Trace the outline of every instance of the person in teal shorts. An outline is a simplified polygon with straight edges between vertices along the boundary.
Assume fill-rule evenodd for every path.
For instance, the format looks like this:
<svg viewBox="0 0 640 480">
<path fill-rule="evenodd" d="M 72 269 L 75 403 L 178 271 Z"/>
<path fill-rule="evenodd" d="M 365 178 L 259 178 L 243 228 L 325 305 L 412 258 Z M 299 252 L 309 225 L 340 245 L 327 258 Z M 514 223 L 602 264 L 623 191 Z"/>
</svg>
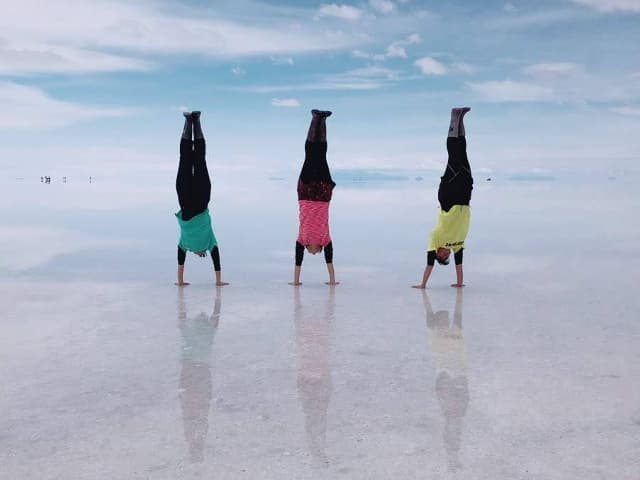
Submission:
<svg viewBox="0 0 640 480">
<path fill-rule="evenodd" d="M 206 163 L 205 156 L 206 145 L 200 121 L 200 111 L 184 112 L 185 122 L 182 137 L 180 143 L 180 155 L 179 166 L 176 181 L 176 188 L 180 209 L 176 214 L 180 229 L 180 237 L 177 253 L 178 261 L 177 280 L 176 285 L 183 286 L 190 284 L 184 280 L 184 266 L 187 252 L 191 251 L 203 259 L 209 251 L 213 261 L 217 286 L 229 285 L 222 281 L 219 247 L 212 226 L 208 207 L 211 197 L 211 183 Z"/>
</svg>

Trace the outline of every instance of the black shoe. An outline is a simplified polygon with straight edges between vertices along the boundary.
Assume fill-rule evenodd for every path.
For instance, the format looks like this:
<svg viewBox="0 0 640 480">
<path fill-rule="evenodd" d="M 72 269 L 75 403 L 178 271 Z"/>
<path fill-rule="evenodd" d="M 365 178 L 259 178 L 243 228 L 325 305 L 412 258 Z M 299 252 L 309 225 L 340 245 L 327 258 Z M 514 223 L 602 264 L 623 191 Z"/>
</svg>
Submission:
<svg viewBox="0 0 640 480">
<path fill-rule="evenodd" d="M 323 111 L 315 109 L 314 109 L 311 111 L 312 115 L 317 116 L 324 117 L 324 118 L 328 117 L 332 115 L 332 112 L 330 111 Z"/>
</svg>

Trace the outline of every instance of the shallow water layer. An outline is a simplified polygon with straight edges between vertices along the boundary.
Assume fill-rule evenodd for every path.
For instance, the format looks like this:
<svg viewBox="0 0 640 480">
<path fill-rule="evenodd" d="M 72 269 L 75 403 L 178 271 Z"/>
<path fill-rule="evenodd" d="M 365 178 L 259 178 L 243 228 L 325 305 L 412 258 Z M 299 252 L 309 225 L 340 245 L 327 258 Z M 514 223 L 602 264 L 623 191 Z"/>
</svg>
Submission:
<svg viewBox="0 0 640 480">
<path fill-rule="evenodd" d="M 187 274 L 193 285 L 183 289 L 174 288 L 176 230 L 172 189 L 118 182 L 51 184 L 6 182 L 9 202 L 0 208 L 8 222 L 2 227 L 0 373 L 0 478 L 17 479 L 331 478 L 620 479 L 638 477 L 640 438 L 640 298 L 635 292 L 640 276 L 640 225 L 636 219 L 640 199 L 631 180 L 475 182 L 472 228 L 465 257 L 466 289 L 452 290 L 453 268 L 438 268 L 427 292 L 412 290 L 424 267 L 426 239 L 436 215 L 434 179 L 396 185 L 338 186 L 332 205 L 332 230 L 339 287 L 329 289 L 321 257 L 306 256 L 301 289 L 290 288 L 296 225 L 295 193 L 286 182 L 266 182 L 257 188 L 240 183 L 214 190 L 213 216 L 229 288 L 213 288 L 210 260 L 187 259 Z"/>
</svg>

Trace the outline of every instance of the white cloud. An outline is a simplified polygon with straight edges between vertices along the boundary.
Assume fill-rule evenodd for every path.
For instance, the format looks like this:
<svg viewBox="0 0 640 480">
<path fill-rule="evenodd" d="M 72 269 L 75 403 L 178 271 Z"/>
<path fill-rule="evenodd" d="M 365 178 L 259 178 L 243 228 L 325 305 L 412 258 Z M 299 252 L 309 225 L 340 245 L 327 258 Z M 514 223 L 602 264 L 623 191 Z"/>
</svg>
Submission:
<svg viewBox="0 0 640 480">
<path fill-rule="evenodd" d="M 402 40 L 395 41 L 388 46 L 384 54 L 377 54 L 373 55 L 357 50 L 352 52 L 353 55 L 358 58 L 363 58 L 372 59 L 376 61 L 384 61 L 391 58 L 408 58 L 406 47 L 423 42 L 420 35 L 415 33 Z"/>
<path fill-rule="evenodd" d="M 393 12 L 395 8 L 394 2 L 387 0 L 369 0 L 369 3 L 372 9 L 380 13 L 384 14 L 388 14 Z"/>
<path fill-rule="evenodd" d="M 109 54 L 89 50 L 49 45 L 34 45 L 18 47 L 10 46 L 8 42 L 0 43 L 0 75 L 24 75 L 45 73 L 66 74 L 80 74 L 98 72 L 136 71 L 146 71 L 152 69 L 152 63 L 150 62 L 128 57 Z"/>
<path fill-rule="evenodd" d="M 511 12 L 506 12 L 508 15 L 502 14 L 496 16 L 490 17 L 483 21 L 485 27 L 491 29 L 503 29 L 526 28 L 538 26 L 548 26 L 559 23 L 575 21 L 577 17 L 575 10 L 570 8 L 554 8 L 556 9 L 536 10 L 531 13 L 519 13 L 515 15 Z"/>
<path fill-rule="evenodd" d="M 301 83 L 289 85 L 271 85 L 248 87 L 243 87 L 238 90 L 260 93 L 288 92 L 295 91 L 350 90 L 373 90 L 381 88 L 399 80 L 399 76 L 396 71 L 386 68 L 378 66 L 367 66 L 369 67 L 351 70 L 343 73 L 325 76 L 319 81 L 307 83 Z"/>
<path fill-rule="evenodd" d="M 573 3 L 587 7 L 603 13 L 620 12 L 631 12 L 640 13 L 640 0 L 568 0 Z"/>
<path fill-rule="evenodd" d="M 364 68 L 354 69 L 341 74 L 326 76 L 322 84 L 324 89 L 333 90 L 369 90 L 378 89 L 398 80 L 398 73 L 390 69 L 378 66 L 369 66 Z"/>
<path fill-rule="evenodd" d="M 231 70 L 234 76 L 239 77 L 246 75 L 246 69 L 245 71 L 242 67 L 236 66 L 237 67 L 233 67 Z"/>
<path fill-rule="evenodd" d="M 368 59 L 372 58 L 372 55 L 366 52 L 359 50 L 354 50 L 353 49 L 352 54 L 355 58 L 359 58 Z"/>
<path fill-rule="evenodd" d="M 329 91 L 334 90 L 338 91 L 343 90 L 347 91 L 352 90 L 375 90 L 384 87 L 386 83 L 379 80 L 355 79 L 351 81 L 344 80 L 336 78 L 335 80 L 327 79 L 322 81 L 305 83 L 300 83 L 285 85 L 267 85 L 237 88 L 240 91 L 246 91 L 256 93 L 273 93 L 282 92 L 305 91 Z"/>
<path fill-rule="evenodd" d="M 392 58 L 396 57 L 401 58 L 407 58 L 406 49 L 405 47 L 412 45 L 421 43 L 422 40 L 419 34 L 415 33 L 409 36 L 403 40 L 397 41 L 388 46 L 386 53 L 387 58 Z"/>
<path fill-rule="evenodd" d="M 396 44 L 392 44 L 387 47 L 386 52 L 383 58 L 407 58 L 407 54 L 405 48 Z"/>
<path fill-rule="evenodd" d="M 623 107 L 616 107 L 611 109 L 612 112 L 622 115 L 631 116 L 640 116 L 640 107 L 621 106 Z"/>
<path fill-rule="evenodd" d="M 318 15 L 321 17 L 333 17 L 351 21 L 359 20 L 363 14 L 362 10 L 352 6 L 346 5 L 339 5 L 334 3 L 332 4 L 322 4 L 319 10 Z"/>
<path fill-rule="evenodd" d="M 293 66 L 295 63 L 293 58 L 291 57 L 271 57 L 271 60 L 274 65 L 289 65 Z"/>
<path fill-rule="evenodd" d="M 58 127 L 74 123 L 79 121 L 104 117 L 114 117 L 123 116 L 131 112 L 122 109 L 91 107 L 58 100 L 50 97 L 43 91 L 34 87 L 20 85 L 12 82 L 0 82 L 0 125 L 0 129 L 21 128 L 37 129 Z"/>
<path fill-rule="evenodd" d="M 414 13 L 383 16 L 374 22 L 355 22 L 365 17 L 367 10 L 359 4 L 324 3 L 320 8 L 281 5 L 255 0 L 237 0 L 233 2 L 218 2 L 206 7 L 175 5 L 165 0 L 143 0 L 136 2 L 117 0 L 21 0 L 2 10 L 0 17 L 0 74 L 7 76 L 30 75 L 42 73 L 69 74 L 151 70 L 173 58 L 185 54 L 225 60 L 259 55 L 273 58 L 277 64 L 292 65 L 292 55 L 359 48 L 363 45 L 384 41 L 407 30 L 420 28 L 425 22 Z M 352 20 L 350 29 L 344 29 L 344 19 Z M 326 17 L 323 22 L 317 21 L 318 16 Z"/>
<path fill-rule="evenodd" d="M 540 63 L 528 66 L 522 70 L 524 74 L 535 77 L 542 78 L 564 77 L 584 73 L 584 67 L 575 63 L 565 62 L 558 62 L 554 63 Z"/>
<path fill-rule="evenodd" d="M 297 99 L 291 98 L 282 99 L 278 98 L 274 98 L 272 101 L 272 106 L 277 107 L 286 107 L 293 108 L 300 107 L 301 105 L 299 101 Z"/>
<path fill-rule="evenodd" d="M 225 58 L 258 55 L 284 55 L 301 52 L 307 53 L 356 47 L 369 41 L 359 32 L 341 30 L 331 23 L 312 21 L 312 9 L 276 6 L 244 0 L 225 8 L 170 7 L 160 1 L 126 2 L 122 0 L 21 0 L 2 10 L 0 17 L 0 69 L 3 75 L 19 75 L 37 73 L 76 73 L 152 69 L 156 63 L 147 59 L 184 54 L 193 54 L 216 58 Z M 231 10 L 243 7 L 252 7 L 254 14 L 249 21 L 238 22 Z M 355 17 L 362 13 L 359 9 L 338 7 L 337 14 Z"/>
<path fill-rule="evenodd" d="M 413 63 L 421 70 L 423 74 L 428 75 L 443 75 L 447 73 L 447 68 L 441 63 L 435 59 L 431 57 L 424 57 Z"/>
<path fill-rule="evenodd" d="M 481 100 L 492 102 L 544 102 L 554 100 L 554 93 L 552 88 L 507 80 L 505 81 L 491 81 L 480 83 L 468 83 L 469 87 L 479 96 Z"/>
<path fill-rule="evenodd" d="M 508 2 L 503 6 L 503 9 L 505 12 L 512 13 L 517 11 L 518 10 L 512 3 Z"/>
<path fill-rule="evenodd" d="M 592 102 L 600 104 L 607 102 L 627 104 L 631 102 L 635 102 L 640 99 L 640 83 L 630 75 L 614 71 L 599 71 L 595 74 L 587 71 L 584 65 L 567 62 L 558 62 L 556 63 L 541 63 L 528 66 L 522 70 L 524 74 L 533 79 L 532 83 L 540 87 L 553 91 L 554 100 L 566 102 L 578 103 Z"/>
<path fill-rule="evenodd" d="M 398 76 L 396 71 L 386 68 L 378 66 L 368 66 L 370 67 L 361 68 L 352 70 L 344 74 L 335 77 L 358 78 L 379 78 L 389 80 L 395 80 Z"/>
<path fill-rule="evenodd" d="M 466 74 L 471 74 L 475 72 L 475 67 L 469 64 L 462 62 L 456 62 L 451 65 L 451 69 L 458 72 Z"/>
</svg>

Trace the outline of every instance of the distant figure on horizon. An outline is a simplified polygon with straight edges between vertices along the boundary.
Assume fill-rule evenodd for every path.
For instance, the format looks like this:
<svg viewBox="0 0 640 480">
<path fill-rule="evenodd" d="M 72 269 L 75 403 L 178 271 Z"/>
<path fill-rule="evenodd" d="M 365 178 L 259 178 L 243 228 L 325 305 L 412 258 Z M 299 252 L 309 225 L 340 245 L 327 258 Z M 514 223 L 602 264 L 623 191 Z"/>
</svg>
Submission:
<svg viewBox="0 0 640 480">
<path fill-rule="evenodd" d="M 332 179 L 326 157 L 327 151 L 326 120 L 333 112 L 327 111 L 311 110 L 312 118 L 305 144 L 305 160 L 298 181 L 297 189 L 299 208 L 299 232 L 295 248 L 295 261 L 294 280 L 289 285 L 301 286 L 300 277 L 302 264 L 305 250 L 314 255 L 324 250 L 324 254 L 329 276 L 328 285 L 337 285 L 333 263 L 333 246 L 329 229 L 329 208 L 333 190 L 336 184 Z"/>
<path fill-rule="evenodd" d="M 211 183 L 205 159 L 206 144 L 200 122 L 200 111 L 193 112 L 184 112 L 185 122 L 182 137 L 180 143 L 180 155 L 179 166 L 176 181 L 176 187 L 180 209 L 175 215 L 179 224 L 181 233 L 177 251 L 178 265 L 176 285 L 181 286 L 189 285 L 184 279 L 184 267 L 187 251 L 191 251 L 203 259 L 210 251 L 214 266 L 217 286 L 229 285 L 222 281 L 219 250 L 216 238 L 213 231 L 208 206 L 211 196 Z"/>
<path fill-rule="evenodd" d="M 451 252 L 453 249 L 456 267 L 456 283 L 451 286 L 459 288 L 464 287 L 463 276 L 463 260 L 464 242 L 468 233 L 470 224 L 470 202 L 473 185 L 473 178 L 469 162 L 467 157 L 465 131 L 463 120 L 464 116 L 471 108 L 452 108 L 450 126 L 447 141 L 448 161 L 444 174 L 441 178 L 438 194 L 440 209 L 437 225 L 431 233 L 428 247 L 427 260 L 427 265 L 424 271 L 422 283 L 412 287 L 422 289 L 426 288 L 436 260 L 442 265 L 448 265 Z"/>
</svg>

